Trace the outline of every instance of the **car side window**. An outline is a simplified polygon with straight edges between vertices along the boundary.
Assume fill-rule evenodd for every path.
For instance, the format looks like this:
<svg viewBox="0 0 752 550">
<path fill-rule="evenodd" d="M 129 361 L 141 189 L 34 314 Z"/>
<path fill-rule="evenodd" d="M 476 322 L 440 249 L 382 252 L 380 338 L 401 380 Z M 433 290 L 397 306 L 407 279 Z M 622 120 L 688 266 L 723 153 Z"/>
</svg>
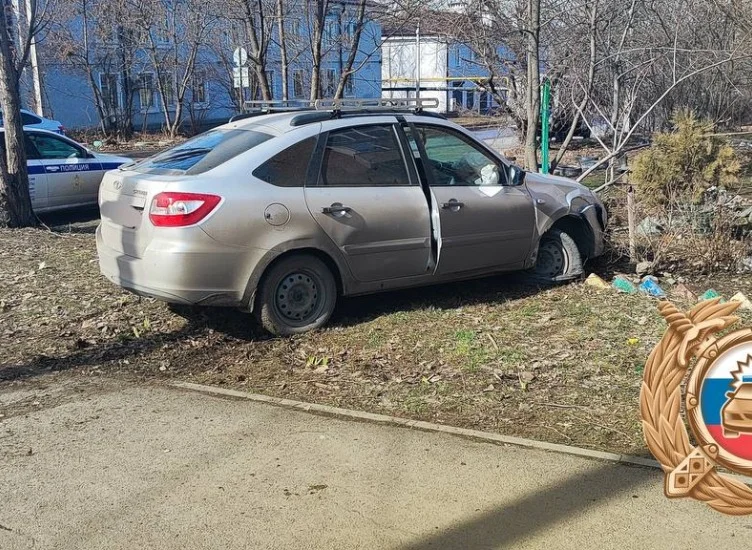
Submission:
<svg viewBox="0 0 752 550">
<path fill-rule="evenodd" d="M 58 159 L 83 158 L 86 156 L 83 150 L 73 145 L 62 139 L 51 136 L 40 134 L 28 134 L 28 139 L 34 146 L 41 160 Z"/>
<path fill-rule="evenodd" d="M 322 165 L 318 185 L 323 186 L 409 186 L 410 182 L 402 152 L 393 125 L 368 125 L 330 131 L 323 153 Z"/>
<path fill-rule="evenodd" d="M 449 129 L 432 126 L 423 126 L 417 125 L 417 131 L 426 151 L 428 168 L 432 171 L 435 185 L 444 186 L 478 186 L 501 185 L 505 183 L 504 171 L 499 161 L 481 149 L 472 144 L 463 136 Z M 408 136 L 411 143 L 411 148 L 415 148 L 414 138 L 409 131 Z"/>
<path fill-rule="evenodd" d="M 24 137 L 27 160 L 41 160 L 41 156 L 34 143 L 30 140 L 30 136 L 27 134 L 25 134 Z"/>
<path fill-rule="evenodd" d="M 310 137 L 285 149 L 268 160 L 254 170 L 253 175 L 266 182 L 277 186 L 288 187 L 300 187 L 304 186 L 311 157 L 316 144 L 316 137 Z"/>
<path fill-rule="evenodd" d="M 21 113 L 22 125 L 32 125 L 39 124 L 43 121 L 41 119 L 35 116 L 28 113 L 23 112 Z"/>
</svg>

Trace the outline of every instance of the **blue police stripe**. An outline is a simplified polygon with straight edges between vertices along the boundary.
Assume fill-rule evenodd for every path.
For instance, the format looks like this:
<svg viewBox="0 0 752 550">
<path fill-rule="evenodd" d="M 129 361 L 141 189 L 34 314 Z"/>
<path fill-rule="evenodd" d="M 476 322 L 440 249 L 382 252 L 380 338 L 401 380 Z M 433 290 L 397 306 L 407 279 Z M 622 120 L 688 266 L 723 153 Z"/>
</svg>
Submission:
<svg viewBox="0 0 752 550">
<path fill-rule="evenodd" d="M 56 174 L 78 172 L 101 171 L 114 169 L 119 167 L 123 163 L 111 163 L 89 162 L 90 163 L 71 164 L 35 165 L 28 166 L 28 172 L 30 175 L 37 174 Z"/>
</svg>

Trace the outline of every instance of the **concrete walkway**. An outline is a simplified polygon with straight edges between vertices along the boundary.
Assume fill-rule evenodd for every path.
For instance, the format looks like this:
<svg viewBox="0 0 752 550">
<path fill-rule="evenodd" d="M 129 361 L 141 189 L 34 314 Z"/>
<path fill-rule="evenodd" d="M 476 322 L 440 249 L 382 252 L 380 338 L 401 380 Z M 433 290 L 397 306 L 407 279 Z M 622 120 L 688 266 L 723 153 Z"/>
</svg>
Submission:
<svg viewBox="0 0 752 550">
<path fill-rule="evenodd" d="M 693 501 L 668 502 L 663 495 L 658 471 L 592 461 L 577 457 L 473 442 L 449 435 L 333 419 L 272 406 L 161 387 L 110 384 L 106 388 L 55 401 L 48 409 L 42 400 L 36 411 L 0 419 L 0 548 L 123 549 L 357 549 L 458 549 L 515 548 L 556 549 L 747 548 L 752 546 L 752 519 L 725 517 Z"/>
</svg>

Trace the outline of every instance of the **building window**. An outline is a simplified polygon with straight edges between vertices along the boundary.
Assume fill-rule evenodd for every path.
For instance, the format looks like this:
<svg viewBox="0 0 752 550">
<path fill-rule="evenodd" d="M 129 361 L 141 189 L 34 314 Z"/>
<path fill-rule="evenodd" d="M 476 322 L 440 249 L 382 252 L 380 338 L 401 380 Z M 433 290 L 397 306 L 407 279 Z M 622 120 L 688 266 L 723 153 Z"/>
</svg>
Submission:
<svg viewBox="0 0 752 550">
<path fill-rule="evenodd" d="M 158 25 L 154 32 L 154 40 L 157 46 L 166 46 L 170 44 L 170 33 L 168 28 L 166 24 L 164 25 Z"/>
<path fill-rule="evenodd" d="M 121 107 L 120 102 L 120 96 L 118 86 L 118 77 L 116 74 L 106 73 L 100 73 L 99 77 L 100 83 L 100 90 L 103 106 L 106 111 L 116 111 Z"/>
<path fill-rule="evenodd" d="M 327 20 L 325 24 L 324 33 L 325 40 L 330 43 L 334 41 L 337 37 L 337 20 Z"/>
<path fill-rule="evenodd" d="M 355 96 L 355 76 L 353 72 L 347 77 L 345 85 L 344 94 L 348 96 Z"/>
<path fill-rule="evenodd" d="M 303 98 L 306 96 L 305 85 L 305 71 L 299 69 L 293 70 L 293 98 Z"/>
<path fill-rule="evenodd" d="M 139 98 L 141 109 L 148 109 L 154 106 L 154 83 L 153 74 L 149 73 L 142 73 L 139 77 Z"/>
<path fill-rule="evenodd" d="M 275 86 L 274 77 L 274 71 L 266 71 L 266 76 L 270 97 L 270 99 L 273 99 L 274 95 Z"/>
<path fill-rule="evenodd" d="M 332 98 L 336 91 L 337 82 L 336 71 L 333 69 L 326 69 L 322 72 L 323 80 L 322 84 L 323 98 Z"/>
<path fill-rule="evenodd" d="M 173 75 L 168 75 L 164 74 L 160 76 L 161 86 L 164 101 L 166 105 L 170 106 L 175 104 L 175 87 L 174 85 L 175 81 Z"/>
<path fill-rule="evenodd" d="M 191 89 L 192 99 L 193 103 L 200 104 L 206 103 L 206 75 L 204 71 L 194 71 Z"/>
<path fill-rule="evenodd" d="M 357 25 L 355 21 L 351 21 L 346 24 L 345 31 L 345 33 L 348 39 L 348 40 L 352 40 L 355 34 Z"/>
</svg>

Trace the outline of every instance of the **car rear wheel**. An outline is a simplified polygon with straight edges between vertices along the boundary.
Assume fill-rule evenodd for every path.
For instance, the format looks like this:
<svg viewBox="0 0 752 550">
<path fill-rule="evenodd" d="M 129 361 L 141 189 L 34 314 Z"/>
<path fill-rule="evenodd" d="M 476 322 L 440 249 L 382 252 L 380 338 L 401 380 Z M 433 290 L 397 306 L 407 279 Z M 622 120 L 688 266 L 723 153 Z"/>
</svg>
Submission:
<svg viewBox="0 0 752 550">
<path fill-rule="evenodd" d="M 312 255 L 301 254 L 285 258 L 272 266 L 262 279 L 257 296 L 257 302 L 254 310 L 261 325 L 270 333 L 281 336 L 297 334 L 319 328 L 329 320 L 336 304 L 337 290 L 334 276 L 324 262 Z"/>
<path fill-rule="evenodd" d="M 583 271 L 582 258 L 574 239 L 564 231 L 557 229 L 550 229 L 540 240 L 536 264 L 533 271 L 535 279 L 541 282 L 552 283 L 570 280 L 581 275 Z"/>
</svg>

